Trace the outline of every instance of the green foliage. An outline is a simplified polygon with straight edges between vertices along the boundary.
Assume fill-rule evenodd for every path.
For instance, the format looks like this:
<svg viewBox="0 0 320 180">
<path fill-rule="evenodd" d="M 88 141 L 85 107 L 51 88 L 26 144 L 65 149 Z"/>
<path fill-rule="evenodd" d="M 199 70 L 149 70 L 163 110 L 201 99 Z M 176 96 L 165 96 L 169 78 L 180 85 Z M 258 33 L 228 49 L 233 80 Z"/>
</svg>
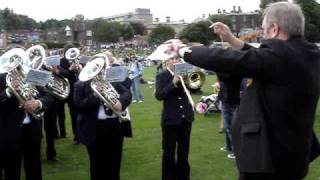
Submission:
<svg viewBox="0 0 320 180">
<path fill-rule="evenodd" d="M 70 19 L 65 19 L 60 21 L 56 19 L 49 19 L 44 22 L 40 22 L 40 26 L 42 30 L 47 30 L 52 29 L 63 28 L 68 25 L 69 25 L 69 26 L 73 24 L 73 21 Z"/>
<path fill-rule="evenodd" d="M 212 24 L 208 21 L 201 21 L 199 22 L 190 24 L 185 28 L 183 29 L 179 35 L 179 39 L 188 40 L 186 41 L 193 42 L 199 42 L 205 45 L 209 45 L 210 44 L 212 40 L 214 40 L 216 36 L 213 32 L 209 27 Z"/>
<path fill-rule="evenodd" d="M 134 31 L 133 27 L 129 24 L 121 24 L 121 36 L 122 36 L 124 40 L 128 40 L 132 39 L 134 35 Z"/>
<path fill-rule="evenodd" d="M 103 43 L 110 42 L 117 42 L 119 39 L 121 35 L 121 24 L 117 22 L 108 22 L 108 21 L 101 18 L 98 19 L 97 18 L 93 24 L 94 38 L 97 42 Z"/>
<path fill-rule="evenodd" d="M 149 35 L 149 40 L 148 38 L 149 43 L 154 44 L 160 44 L 167 40 L 171 39 L 175 37 L 175 32 L 173 28 L 167 25 L 161 24 L 158 25 L 158 26 L 153 29 Z"/>
<path fill-rule="evenodd" d="M 305 16 L 305 38 L 312 42 L 319 42 L 320 40 L 320 4 L 316 2 L 318 1 L 312 0 L 295 0 L 295 2 L 301 6 Z"/>
<path fill-rule="evenodd" d="M 146 33 L 146 27 L 141 23 L 134 22 L 130 22 L 130 24 L 132 27 L 134 31 L 134 34 L 137 35 L 145 35 Z"/>
<path fill-rule="evenodd" d="M 265 9 L 268 4 L 281 1 L 288 1 L 286 0 L 260 0 L 260 7 L 261 9 Z"/>
<path fill-rule="evenodd" d="M 37 28 L 39 25 L 36 21 L 29 17 L 24 15 L 20 15 L 13 12 L 13 10 L 8 9 L 10 8 L 5 8 L 4 10 L 0 10 L 0 28 L 7 30 L 11 30 L 26 29 L 31 30 Z"/>
</svg>

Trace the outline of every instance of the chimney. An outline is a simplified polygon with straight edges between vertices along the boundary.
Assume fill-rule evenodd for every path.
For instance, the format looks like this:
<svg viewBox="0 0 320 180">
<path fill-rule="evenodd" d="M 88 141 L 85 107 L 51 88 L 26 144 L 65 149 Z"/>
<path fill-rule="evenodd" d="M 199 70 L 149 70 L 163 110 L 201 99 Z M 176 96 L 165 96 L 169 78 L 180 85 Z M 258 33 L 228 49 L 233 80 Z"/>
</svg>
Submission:
<svg viewBox="0 0 320 180">
<path fill-rule="evenodd" d="M 242 13 L 241 7 L 239 5 L 238 8 L 238 13 Z"/>
<path fill-rule="evenodd" d="M 236 11 L 236 6 L 233 6 L 233 13 L 237 12 Z"/>
<path fill-rule="evenodd" d="M 226 14 L 226 10 L 224 8 L 223 10 L 223 14 Z"/>
<path fill-rule="evenodd" d="M 155 18 L 155 22 L 158 23 L 159 22 L 159 18 Z"/>
<path fill-rule="evenodd" d="M 205 19 L 205 14 L 202 14 L 202 18 Z"/>
<path fill-rule="evenodd" d="M 166 22 L 169 23 L 170 21 L 170 16 L 167 16 L 166 18 Z"/>
<path fill-rule="evenodd" d="M 221 9 L 218 9 L 218 14 L 221 14 Z"/>
</svg>

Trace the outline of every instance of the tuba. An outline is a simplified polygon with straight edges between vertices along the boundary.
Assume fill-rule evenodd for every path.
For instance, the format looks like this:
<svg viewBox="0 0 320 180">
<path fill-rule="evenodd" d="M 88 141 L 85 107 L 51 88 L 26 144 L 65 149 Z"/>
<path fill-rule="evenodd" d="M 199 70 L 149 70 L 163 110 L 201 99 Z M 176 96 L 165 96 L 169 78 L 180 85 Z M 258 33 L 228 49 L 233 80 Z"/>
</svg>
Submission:
<svg viewBox="0 0 320 180">
<path fill-rule="evenodd" d="M 26 53 L 23 49 L 19 48 L 15 48 L 7 52 L 1 56 L 1 61 L 0 72 L 3 73 L 7 73 L 6 80 L 7 87 L 8 87 L 13 94 L 17 99 L 20 104 L 24 104 L 29 98 L 30 100 L 30 96 L 35 98 L 37 97 L 39 93 L 35 87 L 31 85 L 26 83 L 26 72 L 23 68 L 23 66 L 26 62 L 27 58 L 27 54 Z M 40 120 L 43 116 L 43 112 L 32 112 L 34 113 L 30 113 L 34 118 Z M 18 86 L 15 89 L 12 85 L 12 81 L 14 80 L 18 80 L 19 82 Z"/>
<path fill-rule="evenodd" d="M 120 96 L 116 90 L 114 88 L 110 82 L 106 81 L 106 70 L 109 66 L 108 57 L 104 54 L 97 54 L 90 60 L 82 70 L 79 75 L 79 80 L 85 82 L 83 81 L 88 81 L 92 79 L 90 86 L 94 92 L 104 104 L 107 108 L 111 109 L 115 115 L 119 117 L 120 121 L 125 121 L 129 120 L 129 115 L 127 111 L 121 111 L 123 112 L 116 111 L 113 107 L 117 100 Z M 102 88 L 102 92 L 98 92 L 98 87 Z"/>
<path fill-rule="evenodd" d="M 48 83 L 45 88 L 47 92 L 48 92 L 58 99 L 63 100 L 67 98 L 70 92 L 70 85 L 68 80 L 67 79 L 54 74 L 52 74 L 51 78 L 50 78 Z M 45 49 L 41 46 L 40 45 L 36 45 L 31 47 L 26 51 L 29 58 L 28 66 L 32 68 L 33 69 L 40 70 L 44 70 L 51 69 L 50 68 L 46 66 L 45 61 L 44 61 L 46 57 L 45 53 Z"/>
</svg>

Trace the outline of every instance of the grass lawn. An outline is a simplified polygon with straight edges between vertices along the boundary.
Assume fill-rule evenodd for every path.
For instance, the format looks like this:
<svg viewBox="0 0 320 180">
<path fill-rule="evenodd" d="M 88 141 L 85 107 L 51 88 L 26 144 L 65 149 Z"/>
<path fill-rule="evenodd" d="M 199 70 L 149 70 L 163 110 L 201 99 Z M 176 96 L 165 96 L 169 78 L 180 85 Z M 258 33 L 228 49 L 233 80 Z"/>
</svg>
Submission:
<svg viewBox="0 0 320 180">
<path fill-rule="evenodd" d="M 161 179 L 161 142 L 160 119 L 162 104 L 153 97 L 154 87 L 147 85 L 142 85 L 142 89 L 145 100 L 142 104 L 135 103 L 130 106 L 130 112 L 131 112 L 134 137 L 124 141 L 124 147 L 121 172 L 121 179 L 126 180 L 157 180 Z M 197 114 L 192 129 L 189 158 L 191 167 L 191 179 L 196 180 L 236 180 L 238 174 L 234 160 L 228 159 L 226 153 L 219 150 L 224 144 L 224 135 L 218 134 L 220 118 L 220 114 L 216 114 L 209 117 L 205 117 Z M 56 144 L 58 162 L 48 162 L 45 158 L 45 141 L 42 146 L 43 170 L 44 180 L 89 180 L 89 162 L 86 150 L 83 145 L 72 145 L 72 136 L 70 119 L 68 115 L 66 121 L 68 137 L 65 139 L 57 139 Z M 310 171 L 307 180 L 320 180 L 320 158 L 310 165 Z M 205 85 L 203 89 L 204 95 L 209 95 L 212 91 L 211 85 L 215 82 L 215 76 L 208 76 Z M 155 72 L 155 67 L 145 69 L 144 76 L 146 80 L 154 80 Z M 318 107 L 316 129 L 318 136 L 320 136 L 320 109 Z M 199 100 L 201 95 L 192 95 L 196 103 Z"/>
</svg>

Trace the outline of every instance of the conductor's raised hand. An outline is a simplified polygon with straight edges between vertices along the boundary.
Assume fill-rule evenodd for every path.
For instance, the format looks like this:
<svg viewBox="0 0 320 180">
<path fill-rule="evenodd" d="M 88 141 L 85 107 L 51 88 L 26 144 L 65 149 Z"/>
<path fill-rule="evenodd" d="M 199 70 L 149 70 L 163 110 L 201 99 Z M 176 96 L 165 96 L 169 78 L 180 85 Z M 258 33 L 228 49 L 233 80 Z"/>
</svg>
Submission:
<svg viewBox="0 0 320 180">
<path fill-rule="evenodd" d="M 213 29 L 214 33 L 215 33 L 220 37 L 222 41 L 230 43 L 231 41 L 235 39 L 235 37 L 232 33 L 230 29 L 226 24 L 220 22 L 216 22 L 214 23 L 209 27 Z"/>
</svg>

